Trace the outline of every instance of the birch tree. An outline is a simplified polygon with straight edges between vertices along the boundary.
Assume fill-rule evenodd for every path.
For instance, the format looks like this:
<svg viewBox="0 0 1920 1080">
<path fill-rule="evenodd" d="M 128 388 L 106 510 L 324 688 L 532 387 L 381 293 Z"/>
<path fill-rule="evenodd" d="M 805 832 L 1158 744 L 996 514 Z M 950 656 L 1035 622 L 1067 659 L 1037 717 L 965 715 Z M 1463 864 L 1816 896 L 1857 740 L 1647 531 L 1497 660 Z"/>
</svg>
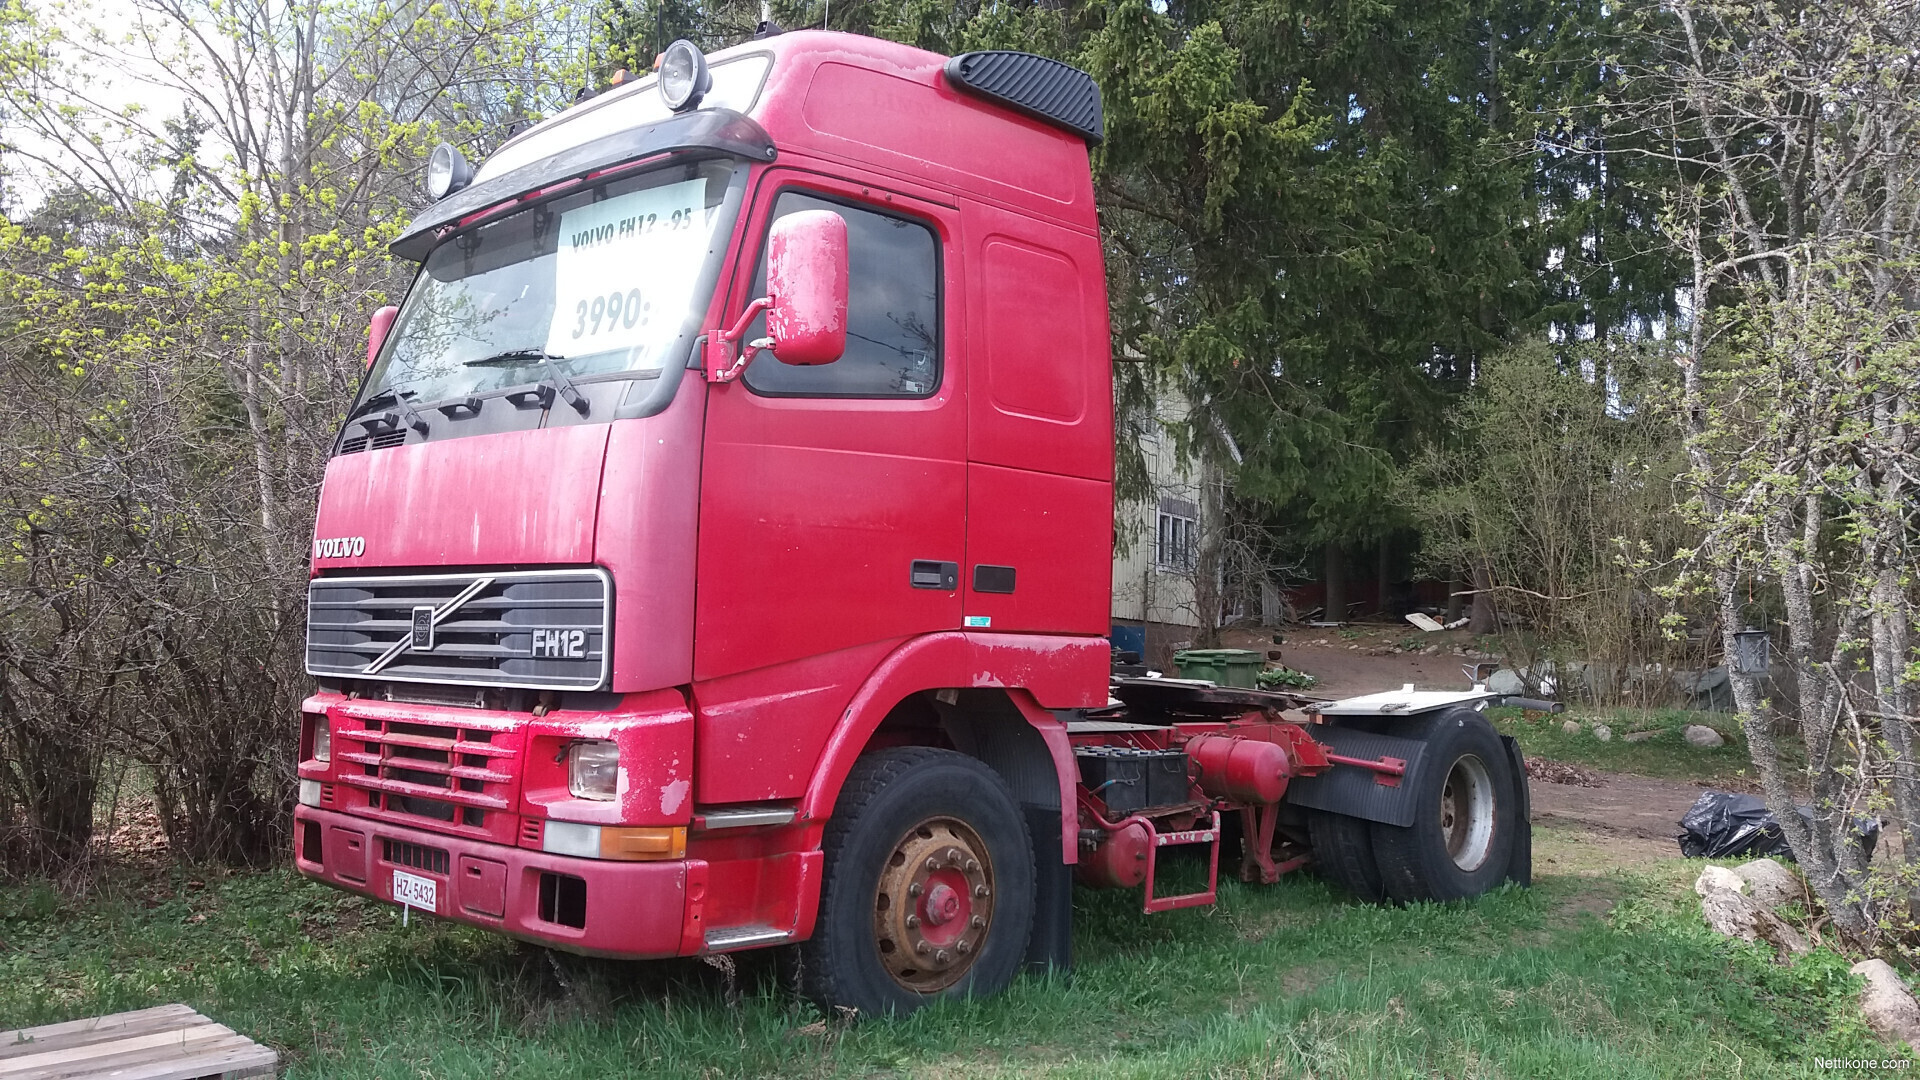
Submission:
<svg viewBox="0 0 1920 1080">
<path fill-rule="evenodd" d="M 1920 462 L 1914 393 L 1920 382 L 1920 139 L 1920 8 L 1901 0 L 1843 3 L 1674 1 L 1640 20 L 1661 46 L 1654 62 L 1633 71 L 1633 104 L 1619 115 L 1621 124 L 1660 132 L 1669 175 L 1667 232 L 1691 268 L 1681 368 L 1691 510 L 1704 529 L 1691 578 L 1716 600 L 1725 654 L 1735 656 L 1735 634 L 1776 620 L 1784 691 L 1776 700 L 1759 677 L 1735 676 L 1733 690 L 1765 794 L 1814 890 L 1842 933 L 1869 945 L 1889 931 L 1910 942 L 1916 925 L 1906 896 L 1920 852 L 1920 777 L 1915 764 L 1915 529 Z M 1888 809 L 1904 835 L 1904 863 L 1890 880 L 1876 880 L 1850 830 L 1853 816 Z M 1811 796 L 1810 822 L 1786 809 Z M 1777 735 L 1776 710 L 1793 734 Z"/>
</svg>

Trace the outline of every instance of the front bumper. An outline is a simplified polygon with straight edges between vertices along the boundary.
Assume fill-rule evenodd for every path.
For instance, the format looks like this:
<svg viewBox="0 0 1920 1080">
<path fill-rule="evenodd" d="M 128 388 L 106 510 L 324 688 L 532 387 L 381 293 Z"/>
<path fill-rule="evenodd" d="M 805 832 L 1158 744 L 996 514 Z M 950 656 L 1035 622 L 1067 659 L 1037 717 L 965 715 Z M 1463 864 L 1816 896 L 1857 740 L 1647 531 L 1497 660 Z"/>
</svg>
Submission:
<svg viewBox="0 0 1920 1080">
<path fill-rule="evenodd" d="M 688 918 L 689 881 L 704 885 L 706 865 L 697 860 L 627 862 L 568 857 L 405 828 L 356 816 L 302 805 L 295 808 L 295 866 L 303 875 L 352 892 L 391 902 L 394 870 L 435 881 L 437 915 L 568 951 L 623 958 L 656 958 L 697 953 L 704 948 L 697 902 L 691 923 Z"/>
</svg>

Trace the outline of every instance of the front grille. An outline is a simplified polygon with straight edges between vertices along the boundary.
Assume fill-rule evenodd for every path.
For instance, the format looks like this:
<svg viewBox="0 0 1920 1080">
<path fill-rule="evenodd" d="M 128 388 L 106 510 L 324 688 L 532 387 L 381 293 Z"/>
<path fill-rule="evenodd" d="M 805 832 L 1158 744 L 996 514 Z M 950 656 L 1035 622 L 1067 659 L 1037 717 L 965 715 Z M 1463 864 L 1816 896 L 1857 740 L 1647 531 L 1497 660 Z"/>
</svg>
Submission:
<svg viewBox="0 0 1920 1080">
<path fill-rule="evenodd" d="M 444 875 L 448 873 L 450 864 L 448 852 L 442 849 L 405 841 L 383 840 L 383 857 L 390 865 L 403 866 Z"/>
<path fill-rule="evenodd" d="M 384 680 L 590 691 L 604 684 L 607 674 L 611 588 L 608 576 L 601 570 L 558 570 L 491 574 L 475 573 L 405 577 L 318 578 L 310 583 L 307 637 L 307 672 L 312 675 L 378 678 Z M 426 649 L 414 647 L 416 614 L 434 619 Z M 447 606 L 464 594 L 468 597 L 451 611 Z"/>
<path fill-rule="evenodd" d="M 497 839 L 510 840 L 513 826 L 509 812 L 515 792 L 511 772 L 520 741 L 518 733 L 474 726 L 358 718 L 343 714 L 336 728 L 334 756 L 339 763 L 338 782 L 365 792 L 364 806 L 451 827 L 505 833 Z M 506 815 L 498 824 L 495 815 Z"/>
</svg>

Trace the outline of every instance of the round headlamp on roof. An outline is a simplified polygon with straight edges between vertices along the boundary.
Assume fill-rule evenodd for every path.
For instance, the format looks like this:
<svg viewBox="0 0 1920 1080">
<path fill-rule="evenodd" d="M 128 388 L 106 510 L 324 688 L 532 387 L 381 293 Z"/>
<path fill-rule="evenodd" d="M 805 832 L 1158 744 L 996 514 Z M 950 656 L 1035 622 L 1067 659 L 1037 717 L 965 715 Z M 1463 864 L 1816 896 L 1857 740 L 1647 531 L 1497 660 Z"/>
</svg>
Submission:
<svg viewBox="0 0 1920 1080">
<path fill-rule="evenodd" d="M 432 150 L 427 167 L 426 180 L 427 191 L 430 197 L 437 201 L 467 186 L 472 182 L 474 170 L 461 153 L 449 143 L 441 143 Z"/>
<path fill-rule="evenodd" d="M 704 94 L 711 88 L 712 78 L 705 57 L 698 48 L 687 39 L 675 40 L 662 54 L 659 66 L 658 80 L 663 99 L 671 111 L 678 112 L 697 107 Z"/>
</svg>

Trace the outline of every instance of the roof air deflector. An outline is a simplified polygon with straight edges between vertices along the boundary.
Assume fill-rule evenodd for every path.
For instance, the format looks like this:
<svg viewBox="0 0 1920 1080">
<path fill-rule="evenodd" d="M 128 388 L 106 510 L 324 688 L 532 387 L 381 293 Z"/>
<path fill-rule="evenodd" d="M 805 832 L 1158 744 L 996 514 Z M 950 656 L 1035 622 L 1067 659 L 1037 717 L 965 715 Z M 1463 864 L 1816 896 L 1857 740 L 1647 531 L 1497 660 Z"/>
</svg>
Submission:
<svg viewBox="0 0 1920 1080">
<path fill-rule="evenodd" d="M 945 75 L 955 86 L 1080 136 L 1092 146 L 1104 140 L 1103 112 L 1099 88 L 1088 74 L 1060 61 L 1024 52 L 1001 50 L 971 52 L 953 57 L 945 64 Z"/>
</svg>

